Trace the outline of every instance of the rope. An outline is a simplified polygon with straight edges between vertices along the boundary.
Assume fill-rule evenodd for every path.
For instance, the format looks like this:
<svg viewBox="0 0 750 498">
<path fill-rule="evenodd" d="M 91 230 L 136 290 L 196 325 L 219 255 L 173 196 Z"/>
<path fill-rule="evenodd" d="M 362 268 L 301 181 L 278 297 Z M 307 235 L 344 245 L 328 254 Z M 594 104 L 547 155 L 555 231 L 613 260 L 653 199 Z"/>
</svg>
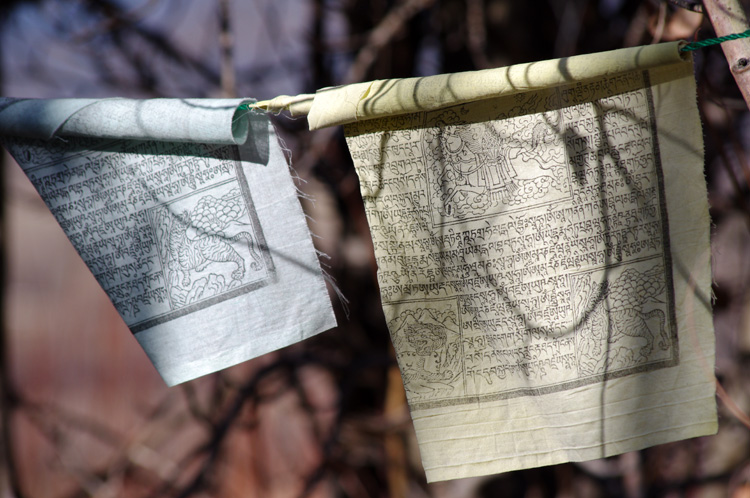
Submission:
<svg viewBox="0 0 750 498">
<path fill-rule="evenodd" d="M 678 49 L 682 52 L 692 51 L 709 46 L 716 45 L 727 41 L 750 37 L 750 29 L 742 33 L 731 34 L 726 36 L 708 39 L 700 41 L 693 42 L 688 44 Z"/>
</svg>

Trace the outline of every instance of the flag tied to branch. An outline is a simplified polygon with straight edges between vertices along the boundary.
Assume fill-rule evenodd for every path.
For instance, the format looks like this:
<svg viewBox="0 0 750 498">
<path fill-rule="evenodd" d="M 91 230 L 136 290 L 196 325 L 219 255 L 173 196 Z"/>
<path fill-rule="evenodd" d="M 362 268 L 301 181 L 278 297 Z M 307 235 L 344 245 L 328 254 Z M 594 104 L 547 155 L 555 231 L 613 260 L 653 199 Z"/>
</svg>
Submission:
<svg viewBox="0 0 750 498">
<path fill-rule="evenodd" d="M 683 60 L 675 43 L 462 74 L 372 82 L 318 91 L 312 100 L 296 98 L 287 107 L 306 111 L 312 128 L 342 123 L 357 171 L 374 243 L 382 301 L 407 394 L 428 481 L 475 476 L 537 466 L 605 457 L 662 443 L 714 433 L 717 429 L 713 368 L 714 347 L 710 305 L 709 223 L 701 134 L 691 60 Z"/>
<path fill-rule="evenodd" d="M 291 344 L 336 326 L 319 263 L 285 158 L 265 113 L 249 111 L 244 100 L 160 99 L 140 101 L 121 99 L 87 100 L 5 100 L 0 100 L 0 134 L 2 142 L 26 173 L 167 384 L 173 385 L 222 369 Z"/>
<path fill-rule="evenodd" d="M 343 124 L 357 172 L 373 238 L 383 307 L 400 367 L 429 482 L 602 457 L 716 432 L 713 330 L 710 305 L 709 218 L 703 168 L 703 146 L 690 58 L 671 43 L 467 73 L 362 83 L 258 103 L 257 108 L 308 116 L 311 129 Z M 166 102 L 110 100 L 120 118 L 100 126 L 96 103 L 64 101 L 48 107 L 33 101 L 0 103 L 0 134 L 29 137 L 4 139 L 168 383 L 177 383 L 280 347 L 335 325 L 309 237 L 282 155 L 263 116 L 238 114 L 239 101 L 182 101 L 167 109 Z M 78 139 L 39 141 L 64 134 Z"/>
</svg>

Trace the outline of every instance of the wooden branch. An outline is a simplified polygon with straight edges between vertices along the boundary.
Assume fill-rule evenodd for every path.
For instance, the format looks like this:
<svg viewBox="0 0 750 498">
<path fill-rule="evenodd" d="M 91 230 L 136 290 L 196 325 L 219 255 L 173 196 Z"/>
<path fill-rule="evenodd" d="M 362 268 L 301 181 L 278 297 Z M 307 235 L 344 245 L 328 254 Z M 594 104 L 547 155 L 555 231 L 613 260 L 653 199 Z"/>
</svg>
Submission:
<svg viewBox="0 0 750 498">
<path fill-rule="evenodd" d="M 220 29 L 219 38 L 221 53 L 221 68 L 220 72 L 222 97 L 227 98 L 232 98 L 236 97 L 236 89 L 234 59 L 233 44 L 233 37 L 231 29 L 229 0 L 219 0 L 219 27 Z"/>
<path fill-rule="evenodd" d="M 409 20 L 424 10 L 434 5 L 436 0 L 405 0 L 392 7 L 388 13 L 370 33 L 365 44 L 351 65 L 341 84 L 349 84 L 362 81 L 384 47 L 388 45 Z M 312 139 L 305 148 L 306 152 L 296 163 L 295 168 L 298 172 L 305 172 L 310 170 L 322 157 L 338 131 L 338 127 L 328 127 L 313 134 Z"/>
<path fill-rule="evenodd" d="M 386 456 L 386 477 L 388 485 L 389 495 L 393 498 L 407 498 L 409 489 L 407 451 L 401 434 L 397 432 L 388 432 L 384 438 L 384 449 Z M 396 356 L 395 351 L 391 345 L 389 352 L 394 364 L 388 370 L 386 393 L 384 407 L 385 417 L 390 421 L 398 418 L 405 412 L 407 412 L 405 391 L 399 369 L 396 364 Z"/>
<path fill-rule="evenodd" d="M 486 55 L 486 42 L 485 13 L 483 0 L 466 0 L 467 45 L 473 62 L 476 69 L 483 69 L 490 68 L 491 65 Z"/>
<path fill-rule="evenodd" d="M 407 22 L 420 12 L 432 6 L 436 0 L 406 0 L 393 7 L 374 29 L 370 32 L 365 45 L 360 51 L 344 79 L 344 84 L 354 83 L 362 80 L 382 49 L 391 42 L 398 32 L 405 26 Z"/>
<path fill-rule="evenodd" d="M 742 33 L 750 28 L 750 24 L 739 0 L 704 0 L 704 9 L 708 14 L 717 36 L 724 36 L 736 33 Z M 733 76 L 741 92 L 746 103 L 750 109 L 750 38 L 727 41 L 721 45 Z"/>
</svg>

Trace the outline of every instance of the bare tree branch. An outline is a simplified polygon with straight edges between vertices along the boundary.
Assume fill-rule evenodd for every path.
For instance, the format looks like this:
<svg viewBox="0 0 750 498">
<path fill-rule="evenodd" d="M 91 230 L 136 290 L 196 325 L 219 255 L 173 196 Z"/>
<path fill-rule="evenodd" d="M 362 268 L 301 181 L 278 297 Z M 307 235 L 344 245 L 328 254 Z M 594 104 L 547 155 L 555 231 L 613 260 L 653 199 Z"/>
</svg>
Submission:
<svg viewBox="0 0 750 498">
<path fill-rule="evenodd" d="M 370 33 L 365 44 L 359 52 L 344 79 L 343 84 L 358 82 L 362 80 L 382 49 L 387 45 L 406 24 L 415 15 L 433 5 L 436 0 L 406 0 L 393 7 L 388 13 Z"/>
<path fill-rule="evenodd" d="M 222 96 L 225 98 L 231 98 L 236 97 L 236 90 L 233 45 L 233 38 L 231 30 L 231 17 L 229 0 L 218 0 L 219 4 L 219 43 L 221 51 L 221 82 Z"/>
<path fill-rule="evenodd" d="M 471 54 L 474 65 L 478 69 L 483 69 L 491 67 L 486 55 L 486 35 L 484 9 L 483 0 L 467 0 L 466 2 L 467 44 Z"/>
</svg>

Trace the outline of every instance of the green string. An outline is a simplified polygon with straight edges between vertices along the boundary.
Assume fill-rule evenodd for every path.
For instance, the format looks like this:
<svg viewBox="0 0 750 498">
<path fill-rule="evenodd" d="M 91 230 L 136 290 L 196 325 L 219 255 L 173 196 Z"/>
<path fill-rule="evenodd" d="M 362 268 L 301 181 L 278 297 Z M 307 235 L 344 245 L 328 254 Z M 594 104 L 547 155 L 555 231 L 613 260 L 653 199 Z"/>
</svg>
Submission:
<svg viewBox="0 0 750 498">
<path fill-rule="evenodd" d="M 726 36 L 714 38 L 707 39 L 702 41 L 698 41 L 690 43 L 678 49 L 682 52 L 693 51 L 705 47 L 719 44 L 727 41 L 744 38 L 750 37 L 750 29 L 742 33 L 731 34 Z"/>
</svg>

